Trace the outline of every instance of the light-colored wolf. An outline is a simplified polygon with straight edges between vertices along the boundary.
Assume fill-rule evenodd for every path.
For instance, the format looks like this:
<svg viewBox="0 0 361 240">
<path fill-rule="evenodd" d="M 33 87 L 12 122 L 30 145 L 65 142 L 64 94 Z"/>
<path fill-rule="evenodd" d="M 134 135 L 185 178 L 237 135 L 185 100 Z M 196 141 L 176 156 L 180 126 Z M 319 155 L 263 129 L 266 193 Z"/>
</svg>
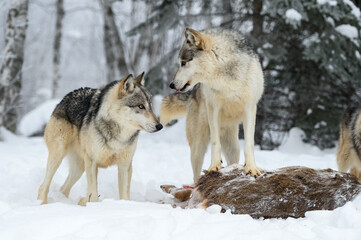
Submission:
<svg viewBox="0 0 361 240">
<path fill-rule="evenodd" d="M 338 149 L 337 154 L 337 162 L 339 171 L 346 172 L 350 169 L 351 175 L 352 174 L 361 180 L 361 100 L 351 104 L 347 109 L 342 118 L 340 126 L 340 132 Z"/>
<path fill-rule="evenodd" d="M 185 32 L 185 41 L 180 51 L 179 58 L 179 68 L 170 86 L 178 92 L 164 98 L 160 112 L 161 123 L 166 124 L 172 120 L 187 114 L 186 124 L 187 122 L 186 132 L 191 151 L 191 161 L 193 170 L 194 182 L 199 178 L 204 157 L 209 141 L 211 142 L 211 164 L 208 170 L 217 170 L 221 168 L 221 150 L 225 156 L 228 165 L 239 162 L 240 148 L 238 138 L 239 123 L 243 123 L 245 142 L 245 171 L 255 176 L 261 175 L 261 171 L 256 166 L 254 158 L 254 138 L 257 104 L 262 95 L 264 87 L 263 71 L 258 57 L 246 39 L 238 32 L 230 30 L 215 29 L 205 30 L 200 32 L 187 28 Z"/>
<path fill-rule="evenodd" d="M 134 79 L 132 74 L 120 81 L 115 81 L 100 89 L 82 88 L 68 93 L 56 107 L 52 114 L 51 118 L 45 129 L 44 138 L 49 151 L 46 173 L 44 181 L 40 187 L 38 198 L 43 204 L 47 203 L 47 197 L 51 181 L 57 169 L 65 156 L 69 158 L 69 174 L 60 191 L 67 197 L 72 187 L 78 181 L 85 169 L 88 185 L 88 193 L 86 197 L 80 199 L 79 204 L 84 205 L 89 201 L 98 201 L 97 178 L 98 167 L 104 168 L 114 165 L 118 165 L 118 175 L 119 195 L 121 199 L 130 199 L 130 185 L 132 173 L 132 160 L 137 144 L 139 131 L 155 132 L 161 130 L 162 126 L 152 110 L 151 95 L 144 87 L 143 73 Z"/>
</svg>

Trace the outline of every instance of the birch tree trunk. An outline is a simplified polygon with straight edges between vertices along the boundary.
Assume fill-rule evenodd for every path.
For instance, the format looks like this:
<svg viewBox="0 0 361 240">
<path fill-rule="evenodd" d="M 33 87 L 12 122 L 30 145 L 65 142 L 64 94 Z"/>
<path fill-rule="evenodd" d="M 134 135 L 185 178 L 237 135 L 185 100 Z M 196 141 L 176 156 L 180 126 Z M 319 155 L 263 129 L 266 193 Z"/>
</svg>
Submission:
<svg viewBox="0 0 361 240">
<path fill-rule="evenodd" d="M 15 133 L 18 122 L 20 93 L 21 89 L 21 74 L 24 52 L 24 47 L 27 25 L 28 0 L 13 0 L 7 18 L 5 38 L 5 46 L 4 57 L 0 72 L 0 127 L 4 127 Z"/>
<path fill-rule="evenodd" d="M 53 76 L 52 93 L 52 97 L 55 98 L 56 97 L 59 86 L 60 76 L 60 53 L 62 34 L 62 23 L 64 16 L 64 5 L 63 0 L 57 0 L 56 5 L 56 10 L 57 8 L 56 15 L 56 20 L 55 35 L 53 49 L 54 50 L 53 57 Z"/>
<path fill-rule="evenodd" d="M 107 78 L 108 82 L 121 78 L 128 74 L 128 70 L 125 59 L 125 54 L 122 42 L 115 22 L 115 17 L 111 6 L 112 1 L 106 0 L 98 0 L 103 10 L 104 22 L 104 47 L 106 59 L 107 73 Z"/>
</svg>

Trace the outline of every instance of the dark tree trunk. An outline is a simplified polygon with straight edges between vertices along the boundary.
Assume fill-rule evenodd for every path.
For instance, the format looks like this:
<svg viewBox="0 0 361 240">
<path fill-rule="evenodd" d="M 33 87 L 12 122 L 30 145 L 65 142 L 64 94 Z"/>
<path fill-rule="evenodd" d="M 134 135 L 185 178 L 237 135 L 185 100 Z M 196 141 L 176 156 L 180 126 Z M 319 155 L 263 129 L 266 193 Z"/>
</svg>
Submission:
<svg viewBox="0 0 361 240">
<path fill-rule="evenodd" d="M 111 2 L 106 0 L 99 0 L 101 6 L 103 10 L 104 20 L 104 44 L 107 68 L 107 79 L 109 82 L 123 77 L 128 74 L 128 70 L 125 59 L 125 54 L 122 42 L 116 25 L 115 20 L 114 14 L 111 6 Z"/>
<path fill-rule="evenodd" d="M 224 13 L 223 19 L 222 22 L 221 27 L 229 29 L 233 29 L 233 27 L 234 15 L 231 3 L 231 0 L 225 0 L 227 1 L 222 1 L 222 9 Z"/>
<path fill-rule="evenodd" d="M 21 74 L 24 52 L 24 47 L 27 25 L 28 0 L 16 1 L 14 0 L 10 8 L 8 15 L 6 27 L 5 52 L 3 61 L 0 72 L 0 127 L 4 127 L 15 133 L 18 122 L 20 93 L 21 89 Z"/>
<path fill-rule="evenodd" d="M 156 47 L 156 43 L 154 42 L 154 38 L 152 32 L 152 25 L 148 22 L 147 21 L 145 29 L 140 33 L 139 42 L 135 47 L 134 45 L 135 51 L 134 56 L 132 60 L 132 67 L 135 72 L 136 68 L 136 66 L 140 67 L 139 66 L 138 64 L 142 57 L 142 56 L 147 55 L 149 59 L 148 68 L 149 70 L 153 67 L 156 62 L 154 51 Z M 150 16 L 152 9 L 154 6 L 154 2 L 150 1 L 146 3 L 147 8 L 146 15 L 146 19 Z M 137 73 L 145 70 L 143 70 L 137 70 L 139 71 L 134 73 L 139 74 Z M 133 5 L 134 10 L 133 12 L 137 11 L 136 10 Z"/>
<path fill-rule="evenodd" d="M 205 22 L 205 29 L 213 27 L 212 26 L 212 1 L 206 0 L 204 0 L 202 4 L 203 4 L 202 9 L 203 14 L 205 14 L 205 18 L 204 16 Z"/>
<path fill-rule="evenodd" d="M 251 33 L 256 42 L 257 45 L 259 45 L 259 41 L 258 40 L 261 35 L 262 35 L 263 31 L 263 16 L 261 15 L 263 4 L 263 0 L 254 0 L 253 3 L 253 13 L 252 17 L 253 27 L 252 33 Z"/>
<path fill-rule="evenodd" d="M 60 75 L 60 53 L 62 34 L 62 23 L 64 16 L 64 5 L 63 0 L 57 0 L 56 7 L 57 10 L 55 34 L 54 43 L 53 64 L 53 76 L 52 97 L 55 98 L 59 87 Z"/>
</svg>

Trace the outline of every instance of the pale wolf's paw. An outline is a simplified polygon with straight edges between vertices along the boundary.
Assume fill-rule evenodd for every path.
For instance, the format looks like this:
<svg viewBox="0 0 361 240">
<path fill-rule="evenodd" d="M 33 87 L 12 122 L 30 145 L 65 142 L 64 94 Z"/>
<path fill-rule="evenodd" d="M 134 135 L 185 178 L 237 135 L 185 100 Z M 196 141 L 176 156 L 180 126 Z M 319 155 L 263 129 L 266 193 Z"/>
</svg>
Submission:
<svg viewBox="0 0 361 240">
<path fill-rule="evenodd" d="M 246 165 L 244 167 L 244 171 L 248 176 L 248 174 L 252 176 L 257 177 L 261 175 L 262 174 L 262 170 L 256 167 L 257 166 L 252 166 L 250 167 Z"/>
<path fill-rule="evenodd" d="M 215 165 L 211 165 L 208 170 L 209 171 L 219 171 L 222 167 L 222 161 L 217 162 Z"/>
</svg>

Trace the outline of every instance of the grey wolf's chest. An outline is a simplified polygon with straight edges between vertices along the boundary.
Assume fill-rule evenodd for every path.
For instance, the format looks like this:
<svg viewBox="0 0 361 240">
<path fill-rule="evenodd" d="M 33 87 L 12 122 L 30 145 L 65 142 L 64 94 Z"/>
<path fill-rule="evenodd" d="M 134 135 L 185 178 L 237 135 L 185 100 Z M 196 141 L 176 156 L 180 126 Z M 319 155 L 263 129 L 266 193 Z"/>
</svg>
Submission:
<svg viewBox="0 0 361 240">
<path fill-rule="evenodd" d="M 108 141 L 104 141 L 102 137 L 98 136 L 98 139 L 91 140 L 91 145 L 87 145 L 87 151 L 92 158 L 97 162 L 98 166 L 104 168 L 108 167 L 112 165 L 119 164 L 125 161 L 131 161 L 137 146 L 138 135 L 134 136 L 136 137 L 128 136 L 123 139 L 113 139 Z"/>
</svg>

